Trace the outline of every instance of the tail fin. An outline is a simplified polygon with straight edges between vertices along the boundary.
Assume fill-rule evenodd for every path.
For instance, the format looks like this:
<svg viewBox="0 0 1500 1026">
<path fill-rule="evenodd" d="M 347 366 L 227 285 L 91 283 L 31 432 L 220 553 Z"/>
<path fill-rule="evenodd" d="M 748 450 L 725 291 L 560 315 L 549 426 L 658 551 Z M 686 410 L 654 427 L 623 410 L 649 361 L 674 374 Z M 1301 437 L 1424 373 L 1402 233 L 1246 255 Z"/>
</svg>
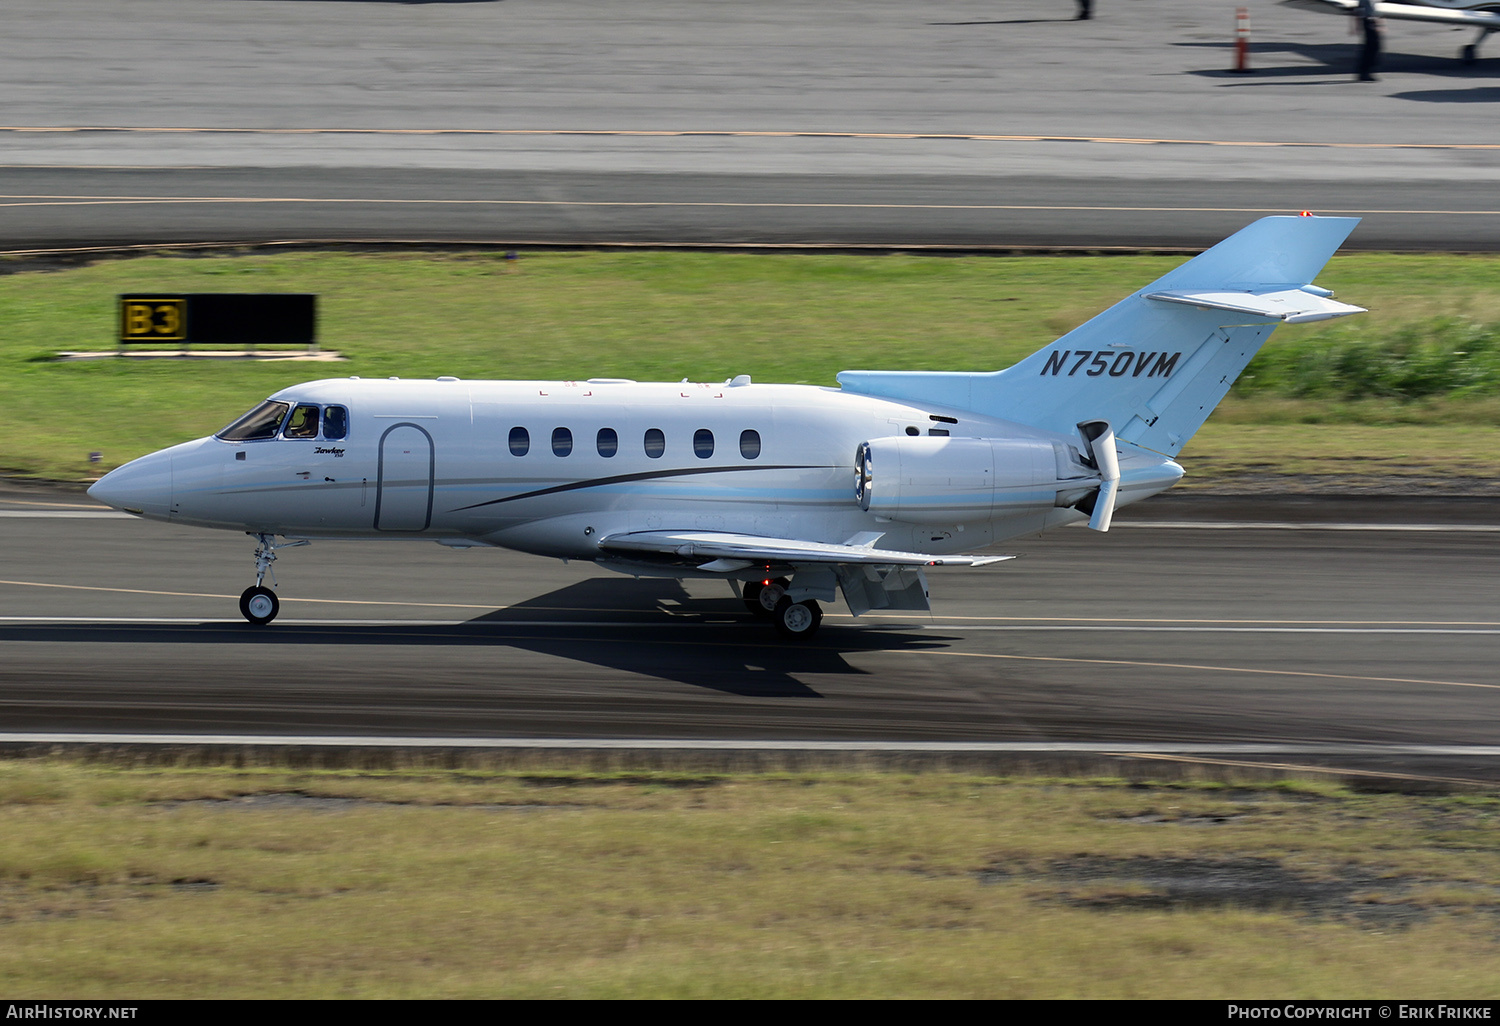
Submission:
<svg viewBox="0 0 1500 1026">
<path fill-rule="evenodd" d="M 1107 421 L 1118 438 L 1173 456 L 1204 422 L 1277 324 L 1321 320 L 1365 311 L 1331 300 L 1331 293 L 1310 284 L 1360 219 L 1274 216 L 1258 220 L 1010 368 L 987 374 L 844 371 L 837 378 L 845 390 L 963 409 L 1060 433 L 1074 433 L 1081 421 Z"/>
</svg>

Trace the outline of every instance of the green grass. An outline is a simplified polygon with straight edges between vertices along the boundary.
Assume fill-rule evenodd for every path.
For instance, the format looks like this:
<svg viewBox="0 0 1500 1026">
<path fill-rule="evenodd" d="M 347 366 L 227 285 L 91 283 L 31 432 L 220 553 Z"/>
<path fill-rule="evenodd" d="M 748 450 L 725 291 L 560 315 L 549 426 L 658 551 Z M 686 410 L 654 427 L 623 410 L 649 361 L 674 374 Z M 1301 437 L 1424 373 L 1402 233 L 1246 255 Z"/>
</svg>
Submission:
<svg viewBox="0 0 1500 1026">
<path fill-rule="evenodd" d="M 113 766 L 44 759 L 0 763 L 0 971 L 10 997 L 602 997 L 1347 998 L 1377 995 L 1490 999 L 1500 996 L 1499 896 L 1494 885 L 1500 802 L 1493 794 L 1359 794 L 1331 784 L 1136 783 L 870 772 L 609 774 L 552 765 L 537 771 L 190 769 Z M 1332 895 L 1319 905 L 1219 891 L 1209 900 L 1164 900 L 1167 889 L 1134 871 L 1145 864 L 1239 877 L 1266 874 Z"/>
<path fill-rule="evenodd" d="M 331 375 L 579 378 L 591 376 L 715 380 L 746 372 L 758 380 L 828 384 L 846 368 L 985 370 L 1009 365 L 1180 262 L 1176 257 L 935 258 L 918 256 L 782 255 L 634 252 L 525 254 L 513 263 L 492 254 L 251 253 L 240 255 L 139 257 L 56 271 L 19 270 L 0 278 L 0 401 L 7 413 L 0 431 L 0 474 L 77 480 L 161 446 L 214 431 L 272 391 L 306 378 Z M 1497 423 L 1495 324 L 1500 323 L 1500 259 L 1487 256 L 1353 254 L 1334 258 L 1321 282 L 1372 311 L 1349 328 L 1280 328 L 1224 418 L 1238 423 L 1420 425 L 1453 439 L 1478 429 L 1493 443 Z M 112 348 L 117 293 L 153 291 L 311 291 L 320 295 L 320 341 L 350 358 L 335 365 L 145 361 L 50 362 L 57 350 Z M 1425 442 L 1405 446 L 1419 461 L 1447 450 Z M 102 468 L 88 465 L 90 451 L 103 452 Z M 1490 457 L 1485 471 L 1500 471 L 1500 457 Z"/>
<path fill-rule="evenodd" d="M 1453 317 L 1439 317 L 1416 323 L 1385 326 L 1383 334 L 1344 325 L 1269 348 L 1260 353 L 1236 384 L 1235 393 L 1246 396 L 1267 395 L 1285 398 L 1344 401 L 1375 400 L 1399 410 L 1415 400 L 1489 398 L 1500 394 L 1500 324 L 1483 325 Z"/>
</svg>

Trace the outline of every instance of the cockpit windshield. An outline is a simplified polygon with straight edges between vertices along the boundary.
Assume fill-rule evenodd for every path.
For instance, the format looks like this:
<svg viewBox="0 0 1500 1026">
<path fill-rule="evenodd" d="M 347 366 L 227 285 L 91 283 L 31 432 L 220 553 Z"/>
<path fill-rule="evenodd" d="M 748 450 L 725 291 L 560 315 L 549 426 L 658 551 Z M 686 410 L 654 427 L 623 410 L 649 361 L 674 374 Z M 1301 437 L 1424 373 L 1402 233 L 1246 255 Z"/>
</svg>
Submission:
<svg viewBox="0 0 1500 1026">
<path fill-rule="evenodd" d="M 242 441 L 274 438 L 290 406 L 290 403 L 267 400 L 219 432 L 215 437 L 227 441 Z"/>
</svg>

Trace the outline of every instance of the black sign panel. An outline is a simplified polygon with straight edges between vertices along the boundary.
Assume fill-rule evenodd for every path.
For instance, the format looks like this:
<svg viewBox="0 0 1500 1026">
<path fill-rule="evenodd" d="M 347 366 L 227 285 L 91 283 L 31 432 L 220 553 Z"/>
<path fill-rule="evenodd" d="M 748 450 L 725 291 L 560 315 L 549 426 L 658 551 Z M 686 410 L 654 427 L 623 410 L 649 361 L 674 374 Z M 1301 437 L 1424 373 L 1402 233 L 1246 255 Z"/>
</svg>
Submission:
<svg viewBox="0 0 1500 1026">
<path fill-rule="evenodd" d="M 316 338 L 316 296 L 312 294 L 195 294 L 172 296 L 145 293 L 120 295 L 120 343 L 180 342 L 186 344 L 210 344 L 250 346 L 275 344 L 314 345 Z"/>
</svg>

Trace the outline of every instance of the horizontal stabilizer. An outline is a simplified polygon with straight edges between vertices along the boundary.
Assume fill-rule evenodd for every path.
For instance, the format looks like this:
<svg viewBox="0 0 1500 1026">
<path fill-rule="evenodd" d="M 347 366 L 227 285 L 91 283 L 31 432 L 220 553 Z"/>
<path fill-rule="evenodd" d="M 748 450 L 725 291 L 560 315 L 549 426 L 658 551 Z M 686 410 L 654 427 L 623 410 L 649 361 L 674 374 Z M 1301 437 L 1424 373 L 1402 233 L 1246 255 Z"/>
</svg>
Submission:
<svg viewBox="0 0 1500 1026">
<path fill-rule="evenodd" d="M 1365 312 L 1365 308 L 1339 303 L 1330 298 L 1299 287 L 1286 287 L 1267 290 L 1192 289 L 1149 292 L 1144 298 L 1161 302 L 1182 304 L 1204 309 L 1215 309 L 1261 317 L 1275 318 L 1285 323 L 1299 323 L 1323 320 Z"/>
<path fill-rule="evenodd" d="M 656 555 L 692 560 L 712 560 L 788 563 L 806 562 L 887 566 L 979 566 L 1014 558 L 1006 555 L 939 555 L 879 549 L 866 545 L 824 543 L 710 531 L 649 531 L 614 535 L 599 540 L 599 547 L 606 552 Z"/>
</svg>

